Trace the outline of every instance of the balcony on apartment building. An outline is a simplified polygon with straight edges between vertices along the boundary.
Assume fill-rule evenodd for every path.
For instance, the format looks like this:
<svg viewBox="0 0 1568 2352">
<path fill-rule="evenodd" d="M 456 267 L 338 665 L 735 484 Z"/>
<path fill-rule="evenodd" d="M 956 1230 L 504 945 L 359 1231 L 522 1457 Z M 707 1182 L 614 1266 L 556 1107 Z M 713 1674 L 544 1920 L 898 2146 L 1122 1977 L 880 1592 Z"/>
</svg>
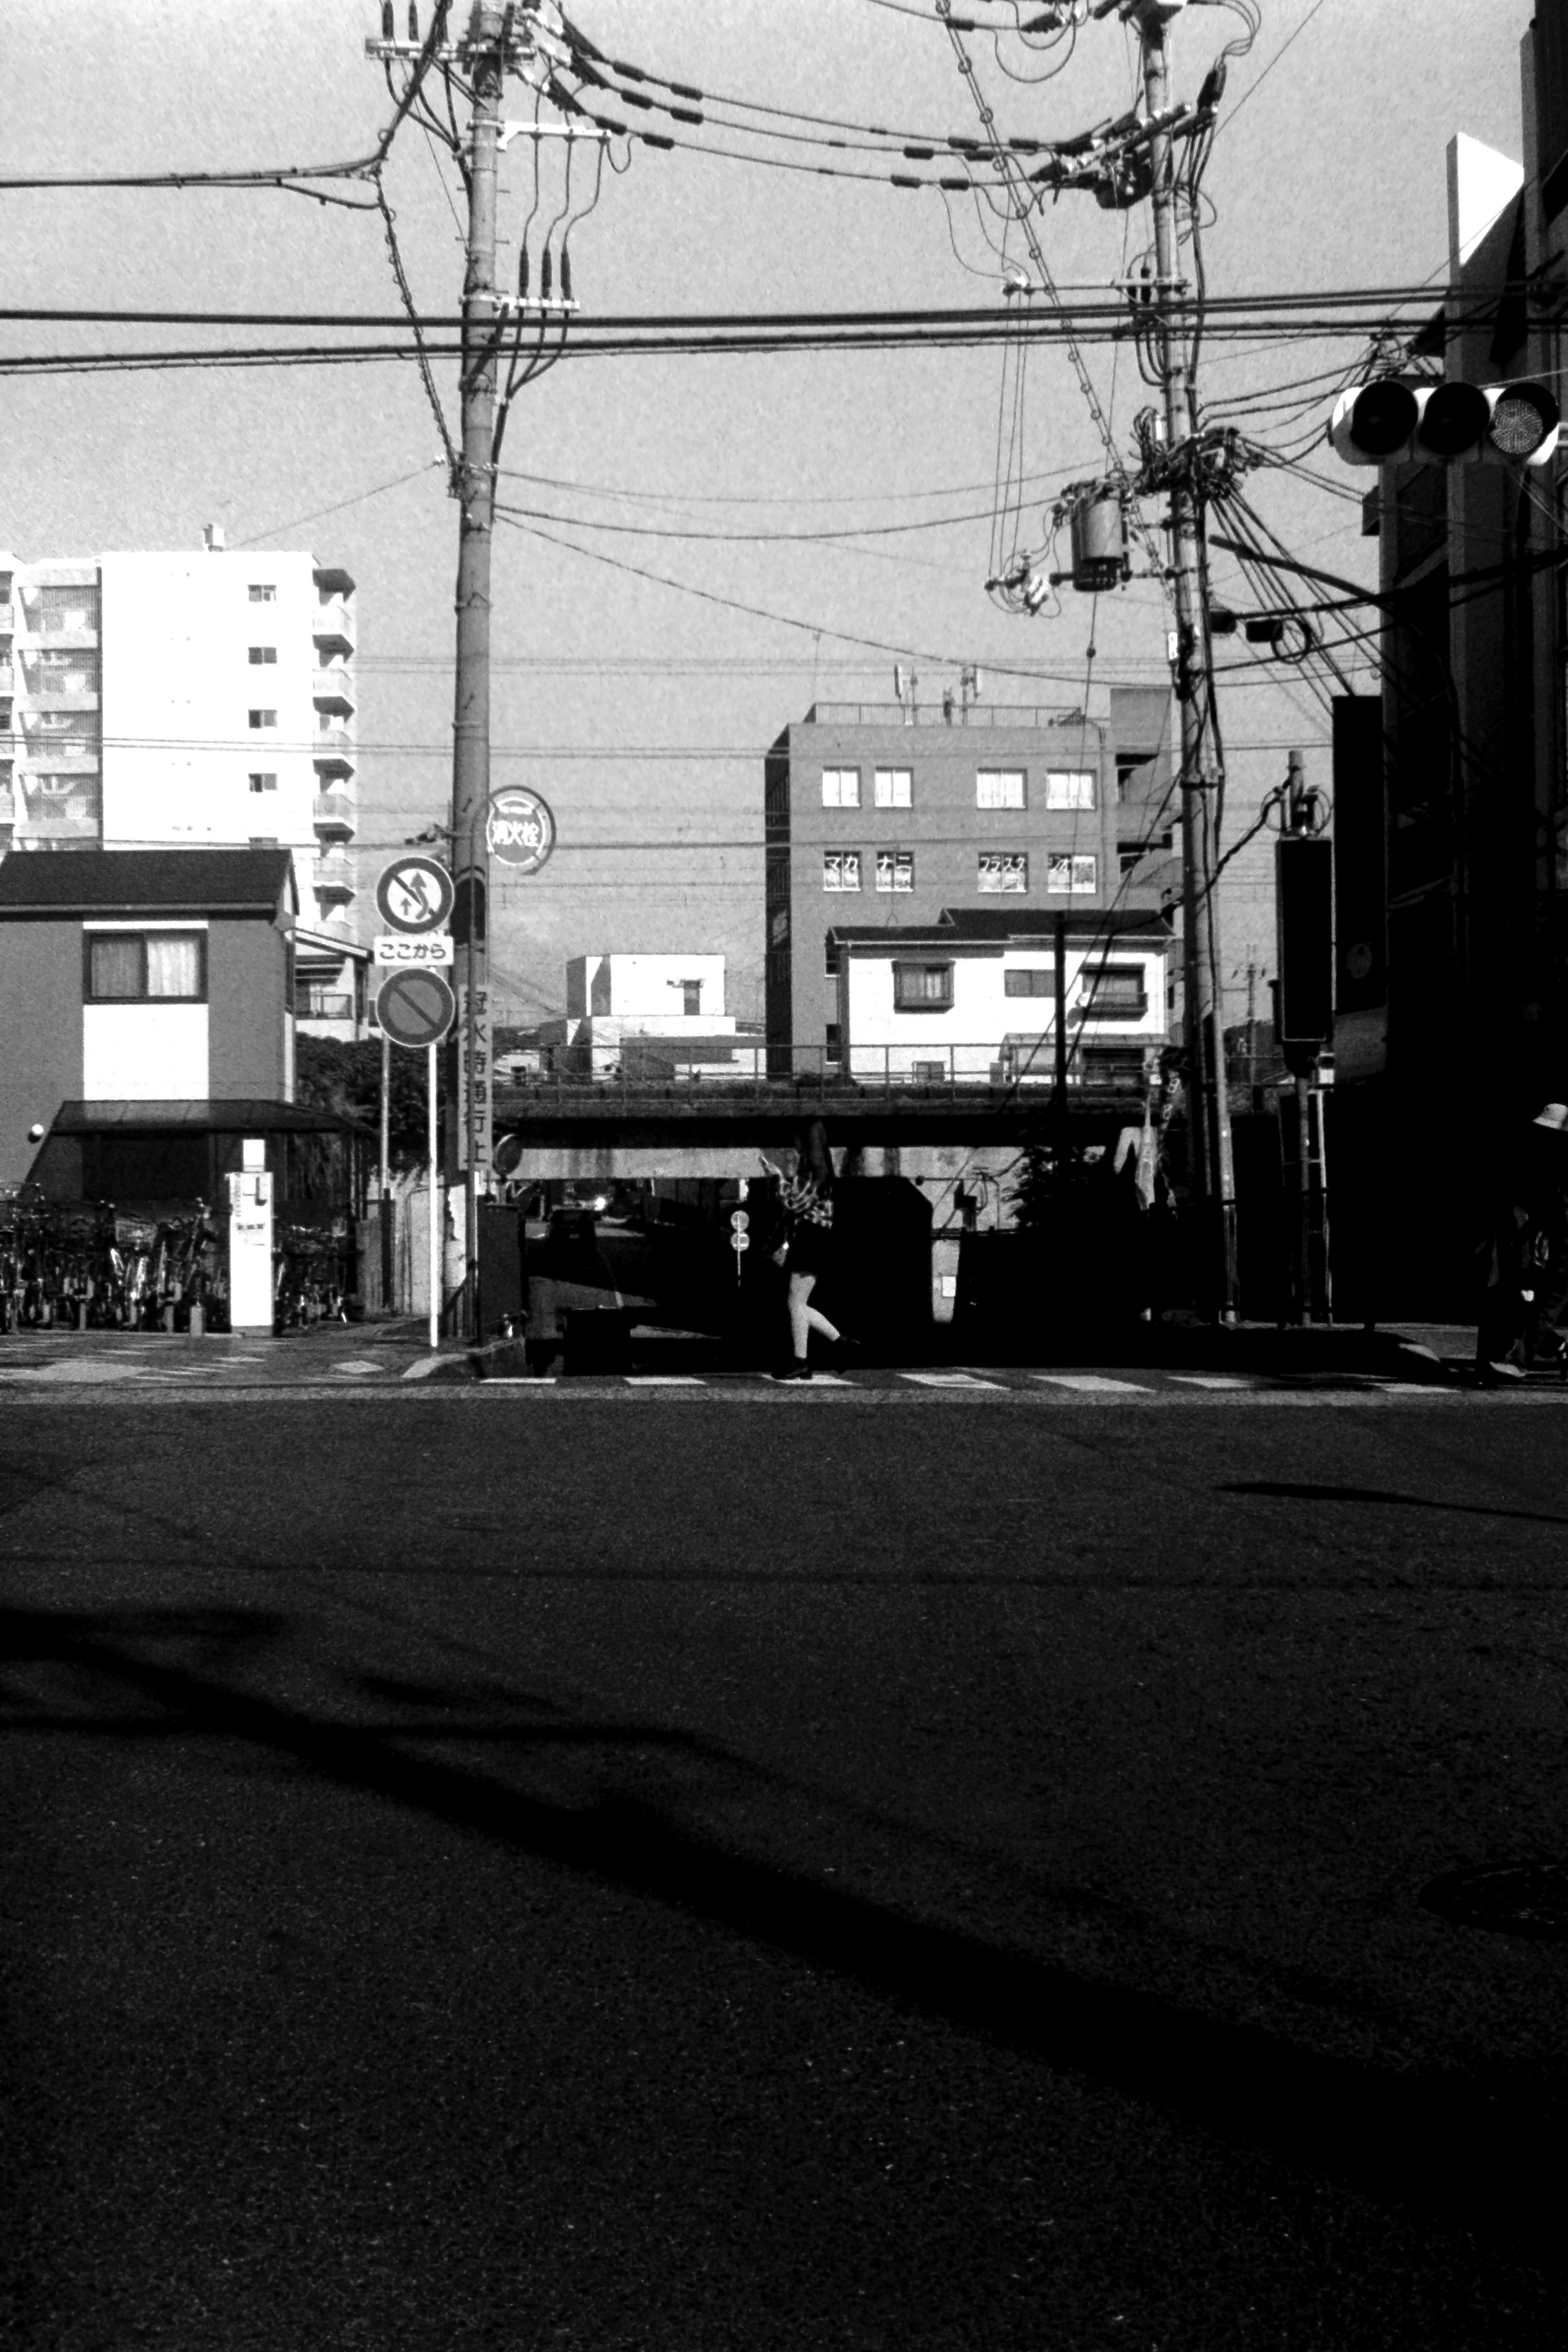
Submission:
<svg viewBox="0 0 1568 2352">
<path fill-rule="evenodd" d="M 352 673 L 342 665 L 334 663 L 317 667 L 312 681 L 312 698 L 317 710 L 349 716 L 357 706 Z"/>
<path fill-rule="evenodd" d="M 19 591 L 16 616 L 18 633 L 26 646 L 35 641 L 52 647 L 95 648 L 99 641 L 100 604 L 97 585 L 72 586 L 24 583 Z"/>
<path fill-rule="evenodd" d="M 352 870 L 346 859 L 340 855 L 328 854 L 318 859 L 310 879 L 310 886 L 323 914 L 352 903 L 358 892 Z"/>
<path fill-rule="evenodd" d="M 313 824 L 318 839 L 324 845 L 343 844 L 352 839 L 357 829 L 357 810 L 353 800 L 345 793 L 327 792 L 318 795 L 313 804 Z"/>
<path fill-rule="evenodd" d="M 36 709 L 25 707 L 16 712 L 14 727 L 16 752 L 35 772 L 58 771 L 68 775 L 97 771 L 100 763 L 100 729 L 96 709 Z"/>
<path fill-rule="evenodd" d="M 101 801 L 96 777 L 27 772 L 17 774 L 13 790 L 14 845 L 18 849 L 90 845 L 101 838 Z"/>
<path fill-rule="evenodd" d="M 313 618 L 312 632 L 319 659 L 324 664 L 335 659 L 351 657 L 355 649 L 356 631 L 352 604 L 341 594 L 328 594 L 321 597 Z"/>
<path fill-rule="evenodd" d="M 73 650 L 36 646 L 24 650 L 20 659 L 22 688 L 27 701 L 39 710 L 95 711 L 100 704 L 100 672 L 98 654 L 92 649 Z"/>
<path fill-rule="evenodd" d="M 348 779 L 355 772 L 356 753 L 352 731 L 344 725 L 331 725 L 318 730 L 312 743 L 312 757 L 318 778 L 324 782 L 331 779 Z"/>
</svg>

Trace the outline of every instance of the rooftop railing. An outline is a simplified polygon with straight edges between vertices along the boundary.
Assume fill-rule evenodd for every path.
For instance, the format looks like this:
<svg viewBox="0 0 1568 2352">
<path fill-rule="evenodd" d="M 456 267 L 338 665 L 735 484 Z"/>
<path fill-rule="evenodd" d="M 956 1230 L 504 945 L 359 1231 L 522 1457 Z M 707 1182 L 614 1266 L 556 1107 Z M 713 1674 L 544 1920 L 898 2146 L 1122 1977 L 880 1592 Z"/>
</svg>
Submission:
<svg viewBox="0 0 1568 2352">
<path fill-rule="evenodd" d="M 1032 730 L 1076 726 L 1086 722 L 1082 709 L 1058 706 L 1002 706 L 974 703 L 964 709 L 955 702 L 949 712 L 940 702 L 906 706 L 894 702 L 816 703 L 808 709 L 805 723 L 824 726 L 859 726 L 894 729 L 908 726 L 923 727 Z"/>
</svg>

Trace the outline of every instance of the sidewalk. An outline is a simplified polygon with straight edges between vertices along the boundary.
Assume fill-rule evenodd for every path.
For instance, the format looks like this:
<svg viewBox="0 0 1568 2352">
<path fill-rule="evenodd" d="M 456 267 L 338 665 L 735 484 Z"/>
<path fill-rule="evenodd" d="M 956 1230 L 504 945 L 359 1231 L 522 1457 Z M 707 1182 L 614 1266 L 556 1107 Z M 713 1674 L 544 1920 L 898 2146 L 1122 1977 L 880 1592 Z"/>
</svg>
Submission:
<svg viewBox="0 0 1568 2352">
<path fill-rule="evenodd" d="M 0 1386 L 88 1387 L 142 1381 L 204 1383 L 216 1388 L 313 1389 L 410 1381 L 468 1382 L 490 1374 L 514 1376 L 523 1369 L 521 1343 L 489 1347 L 481 1359 L 462 1341 L 447 1340 L 433 1353 L 419 1318 L 359 1325 L 328 1324 L 279 1338 L 39 1330 L 0 1335 Z M 1342 1378 L 1447 1387 L 1467 1382 L 1475 1344 L 1472 1328 L 1420 1324 L 1368 1332 L 1357 1325 L 1284 1329 L 1263 1324 L 1224 1329 L 1194 1323 L 1142 1327 L 1096 1345 L 1081 1333 L 1054 1349 L 1034 1333 L 1003 1348 L 937 1328 L 925 1349 L 896 1354 L 868 1348 L 855 1360 L 864 1371 L 939 1370 L 982 1363 L 995 1367 L 1098 1366 L 1133 1372 L 1146 1370 L 1310 1383 Z M 721 1338 L 644 1324 L 633 1331 L 629 1372 L 647 1377 L 731 1376 L 781 1368 L 741 1354 Z M 1556 1373 L 1536 1378 L 1558 1385 Z"/>
</svg>

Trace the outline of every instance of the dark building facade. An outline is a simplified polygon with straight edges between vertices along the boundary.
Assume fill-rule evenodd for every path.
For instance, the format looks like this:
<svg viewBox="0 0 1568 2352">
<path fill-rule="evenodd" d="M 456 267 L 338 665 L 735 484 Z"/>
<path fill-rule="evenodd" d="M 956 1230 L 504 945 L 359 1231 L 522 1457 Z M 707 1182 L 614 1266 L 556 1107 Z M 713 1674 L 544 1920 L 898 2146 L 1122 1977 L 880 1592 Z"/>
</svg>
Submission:
<svg viewBox="0 0 1568 2352">
<path fill-rule="evenodd" d="M 1349 698 L 1335 713 L 1337 1160 L 1330 1181 L 1360 1313 L 1463 1312 L 1474 1298 L 1473 1252 L 1506 1138 L 1549 1099 L 1568 1100 L 1568 600 L 1563 562 L 1565 463 L 1561 455 L 1540 466 L 1479 461 L 1383 467 L 1363 506 L 1363 530 L 1379 540 L 1381 704 Z M 1485 385 L 1533 377 L 1562 394 L 1564 336 L 1539 296 L 1568 271 L 1568 4 L 1540 7 L 1523 43 L 1523 169 L 1517 193 L 1495 212 L 1508 162 L 1461 138 L 1449 150 L 1450 275 L 1448 298 L 1411 345 L 1409 370 Z"/>
</svg>

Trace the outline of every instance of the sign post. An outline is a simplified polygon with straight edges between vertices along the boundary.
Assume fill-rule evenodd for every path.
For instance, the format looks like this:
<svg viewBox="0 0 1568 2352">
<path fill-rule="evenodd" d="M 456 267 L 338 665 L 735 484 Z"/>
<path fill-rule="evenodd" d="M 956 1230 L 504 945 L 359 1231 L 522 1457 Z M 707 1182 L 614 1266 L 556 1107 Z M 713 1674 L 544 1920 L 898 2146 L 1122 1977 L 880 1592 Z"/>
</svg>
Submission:
<svg viewBox="0 0 1568 2352">
<path fill-rule="evenodd" d="M 429 1210 L 427 1244 L 428 1303 L 428 1345 L 433 1352 L 438 1348 L 441 1297 L 442 1238 L 438 1211 L 437 1120 L 437 1045 L 432 1041 L 427 1049 L 427 1177 Z"/>
<path fill-rule="evenodd" d="M 398 860 L 383 873 L 376 893 L 377 908 L 394 929 L 374 941 L 374 961 L 385 973 L 375 1003 L 385 1054 L 392 1043 L 408 1050 L 426 1049 L 427 1068 L 428 1344 L 433 1350 L 438 1346 L 442 1293 L 442 1214 L 438 1186 L 437 1132 L 437 1050 L 458 1015 L 456 999 L 442 969 L 452 961 L 451 935 L 441 929 L 453 903 L 451 877 L 434 859 L 410 857 Z"/>
</svg>

